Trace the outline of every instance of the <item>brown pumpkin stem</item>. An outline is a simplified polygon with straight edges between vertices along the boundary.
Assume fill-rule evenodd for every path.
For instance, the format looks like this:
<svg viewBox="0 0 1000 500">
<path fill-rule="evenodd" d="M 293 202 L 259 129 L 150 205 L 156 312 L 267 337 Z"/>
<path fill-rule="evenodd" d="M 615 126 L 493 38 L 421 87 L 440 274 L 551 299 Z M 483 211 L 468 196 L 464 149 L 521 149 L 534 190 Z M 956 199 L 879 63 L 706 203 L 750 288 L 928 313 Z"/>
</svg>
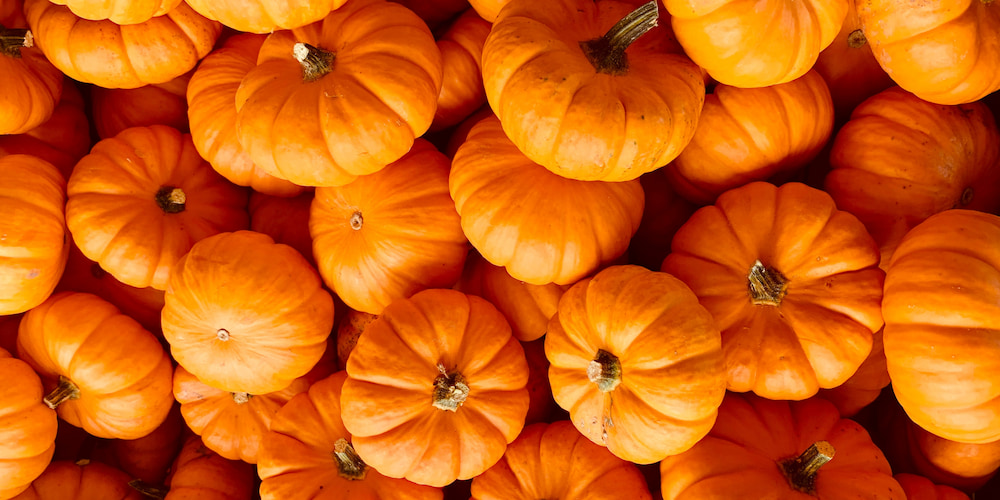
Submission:
<svg viewBox="0 0 1000 500">
<path fill-rule="evenodd" d="M 316 47 L 306 43 L 298 42 L 293 47 L 293 56 L 301 65 L 303 69 L 303 80 L 306 82 L 311 82 L 321 78 L 332 71 L 334 62 L 336 57 L 335 53 Z"/>
<path fill-rule="evenodd" d="M 974 189 L 971 187 L 967 187 L 962 193 L 959 202 L 960 203 L 959 207 L 964 207 L 972 203 L 974 196 Z"/>
<path fill-rule="evenodd" d="M 788 280 L 782 273 L 773 268 L 767 267 L 758 259 L 749 271 L 748 278 L 748 290 L 752 303 L 756 305 L 765 305 L 778 306 L 787 292 L 787 288 Z"/>
<path fill-rule="evenodd" d="M 147 483 L 139 479 L 135 479 L 128 482 L 128 486 L 147 497 L 159 500 L 165 499 L 169 491 L 169 486 L 155 486 Z"/>
<path fill-rule="evenodd" d="M 605 393 L 613 390 L 620 384 L 622 375 L 622 369 L 619 359 L 614 355 L 602 349 L 599 349 L 594 359 L 588 364 L 587 371 L 587 375 L 589 380 L 597 385 L 600 391 Z"/>
<path fill-rule="evenodd" d="M 432 406 L 441 410 L 456 412 L 458 408 L 462 406 L 468 396 L 470 388 L 462 375 L 458 372 L 448 373 L 444 366 L 439 363 L 438 367 L 440 374 L 434 381 L 434 389 L 432 399 Z"/>
<path fill-rule="evenodd" d="M 868 42 L 862 30 L 861 29 L 857 29 L 848 34 L 847 41 L 848 47 L 854 49 L 861 48 Z"/>
<path fill-rule="evenodd" d="M 231 394 L 233 399 L 236 404 L 240 405 L 248 403 L 254 396 L 245 392 L 235 392 Z"/>
<path fill-rule="evenodd" d="M 43 402 L 51 409 L 55 409 L 65 401 L 79 399 L 81 395 L 79 387 L 68 378 L 64 376 L 60 376 L 58 385 L 54 390 L 44 397 Z"/>
<path fill-rule="evenodd" d="M 226 341 L 230 340 L 230 333 L 225 329 L 219 329 L 217 332 L 217 339 L 220 341 L 226 342 Z"/>
<path fill-rule="evenodd" d="M 352 215 L 349 221 L 351 228 L 356 231 L 362 229 L 363 225 L 363 214 L 359 211 L 355 211 Z"/>
<path fill-rule="evenodd" d="M 614 25 L 604 36 L 588 41 L 580 42 L 580 47 L 597 72 L 612 75 L 622 75 L 628 72 L 628 62 L 625 50 L 640 37 L 658 25 L 658 8 L 655 0 L 641 6 L 627 15 Z"/>
<path fill-rule="evenodd" d="M 344 478 L 350 480 L 361 480 L 365 478 L 368 467 L 346 439 L 340 438 L 335 443 L 333 456 L 337 463 L 339 475 Z"/>
<path fill-rule="evenodd" d="M 802 454 L 779 462 L 779 466 L 789 482 L 791 487 L 807 494 L 814 495 L 816 475 L 822 466 L 832 460 L 835 454 L 835 448 L 827 441 L 818 441 L 805 450 Z"/>
<path fill-rule="evenodd" d="M 7 56 L 15 58 L 21 58 L 21 48 L 29 48 L 33 46 L 33 35 L 29 29 L 9 29 L 0 24 L 0 52 Z"/>
<path fill-rule="evenodd" d="M 157 192 L 155 196 L 155 200 L 158 206 L 166 213 L 172 214 L 185 211 L 186 195 L 181 188 L 170 186 L 162 186 Z"/>
</svg>

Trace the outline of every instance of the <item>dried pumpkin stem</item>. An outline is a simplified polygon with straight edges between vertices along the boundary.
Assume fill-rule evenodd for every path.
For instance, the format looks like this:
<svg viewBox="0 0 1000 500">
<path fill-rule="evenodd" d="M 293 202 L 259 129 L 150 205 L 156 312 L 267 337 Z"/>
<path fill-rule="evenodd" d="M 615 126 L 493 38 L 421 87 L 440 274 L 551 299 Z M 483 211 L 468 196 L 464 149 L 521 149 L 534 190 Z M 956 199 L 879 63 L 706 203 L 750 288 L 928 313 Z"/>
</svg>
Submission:
<svg viewBox="0 0 1000 500">
<path fill-rule="evenodd" d="M 628 69 L 628 61 L 625 53 L 627 48 L 640 37 L 658 25 L 658 8 L 655 0 L 641 6 L 627 15 L 614 25 L 604 36 L 588 41 L 580 42 L 580 47 L 597 72 L 613 75 L 624 75 Z"/>
<path fill-rule="evenodd" d="M 816 475 L 822 466 L 832 460 L 835 454 L 835 448 L 827 441 L 818 441 L 805 450 L 801 455 L 780 462 L 779 466 L 789 482 L 790 486 L 797 490 L 811 495 L 815 495 L 815 485 Z"/>
<path fill-rule="evenodd" d="M 182 189 L 174 186 L 163 186 L 157 192 L 155 196 L 155 200 L 158 206 L 166 213 L 173 214 L 185 211 L 186 195 Z"/>
<path fill-rule="evenodd" d="M 65 401 L 79 399 L 81 396 L 79 387 L 68 378 L 64 376 L 60 376 L 58 385 L 54 390 L 44 397 L 43 401 L 50 409 L 55 409 Z"/>
<path fill-rule="evenodd" d="M 448 373 L 444 366 L 439 363 L 438 367 L 440 374 L 434 381 L 434 387 L 432 399 L 432 405 L 436 408 L 442 410 L 455 412 L 466 401 L 470 389 L 464 377 L 459 372 Z"/>
<path fill-rule="evenodd" d="M 861 29 L 857 29 L 848 34 L 847 41 L 848 47 L 854 49 L 861 48 L 868 42 L 862 30 Z"/>
<path fill-rule="evenodd" d="M 293 56 L 301 65 L 303 69 L 303 80 L 307 82 L 314 81 L 324 76 L 332 71 L 336 55 L 332 52 L 322 49 L 306 43 L 298 42 L 293 47 Z"/>
<path fill-rule="evenodd" d="M 778 306 L 786 294 L 788 282 L 787 278 L 780 272 L 773 268 L 767 267 L 757 259 L 755 263 L 751 268 L 748 275 L 748 290 L 752 303 L 756 305 L 765 305 Z"/>
<path fill-rule="evenodd" d="M 359 211 L 355 211 L 350 218 L 349 223 L 351 228 L 356 231 L 362 229 L 363 225 L 363 214 Z"/>
<path fill-rule="evenodd" d="M 245 392 L 235 392 L 231 393 L 233 401 L 237 404 L 240 405 L 248 403 L 254 396 Z"/>
<path fill-rule="evenodd" d="M 594 359 L 588 364 L 587 373 L 588 379 L 592 382 L 596 384 L 601 392 L 609 392 L 613 390 L 620 384 L 622 375 L 622 369 L 619 359 L 614 355 L 602 349 L 599 349 Z"/>
<path fill-rule="evenodd" d="M 147 483 L 139 479 L 135 479 L 128 482 L 128 486 L 147 497 L 159 500 L 165 499 L 169 491 L 169 486 L 155 486 Z"/>
<path fill-rule="evenodd" d="M 29 48 L 33 46 L 33 36 L 30 30 L 26 29 L 9 29 L 0 24 L 0 51 L 4 55 L 15 58 L 21 58 L 21 48 Z"/>
<path fill-rule="evenodd" d="M 338 471 L 340 476 L 349 480 L 361 480 L 365 478 L 368 467 L 346 439 L 340 438 L 335 443 L 333 456 L 338 465 Z"/>
</svg>

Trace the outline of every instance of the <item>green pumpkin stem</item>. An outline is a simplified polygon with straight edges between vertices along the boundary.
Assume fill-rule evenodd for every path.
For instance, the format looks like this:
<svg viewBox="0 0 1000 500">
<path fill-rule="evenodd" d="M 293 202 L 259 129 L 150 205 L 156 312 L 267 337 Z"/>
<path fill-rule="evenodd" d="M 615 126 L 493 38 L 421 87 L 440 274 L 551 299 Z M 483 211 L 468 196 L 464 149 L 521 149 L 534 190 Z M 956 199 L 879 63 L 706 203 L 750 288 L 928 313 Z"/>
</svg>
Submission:
<svg viewBox="0 0 1000 500">
<path fill-rule="evenodd" d="M 775 269 L 766 266 L 758 259 L 750 270 L 748 276 L 748 290 L 752 303 L 756 305 L 764 305 L 779 306 L 787 292 L 788 280 L 782 273 Z"/>
<path fill-rule="evenodd" d="M 0 24 L 0 51 L 4 55 L 15 58 L 21 58 L 21 48 L 29 48 L 33 46 L 33 35 L 29 29 L 19 29 L 7 28 Z"/>
<path fill-rule="evenodd" d="M 186 206 L 186 195 L 182 189 L 174 186 L 163 186 L 157 192 L 155 196 L 155 200 L 157 204 L 165 213 L 172 214 L 183 212 Z"/>
<path fill-rule="evenodd" d="M 50 409 L 55 409 L 65 401 L 79 399 L 81 396 L 79 387 L 68 378 L 64 376 L 60 376 L 58 385 L 54 390 L 44 397 L 43 401 Z"/>
<path fill-rule="evenodd" d="M 470 389 L 464 377 L 459 372 L 448 373 L 444 366 L 439 363 L 438 367 L 440 374 L 434 381 L 434 388 L 432 398 L 432 405 L 440 410 L 456 412 L 467 399 Z"/>
<path fill-rule="evenodd" d="M 628 69 L 628 60 L 625 53 L 627 48 L 640 37 L 658 25 L 658 7 L 655 0 L 641 6 L 627 15 L 614 25 L 604 36 L 588 41 L 580 42 L 580 47 L 597 72 L 612 75 L 624 75 Z"/>
<path fill-rule="evenodd" d="M 779 463 L 780 468 L 786 477 L 791 487 L 806 494 L 815 495 L 815 484 L 816 476 L 821 467 L 834 458 L 835 448 L 828 441 L 818 441 L 805 450 L 801 455 L 784 460 Z"/>
<path fill-rule="evenodd" d="M 361 480 L 365 478 L 368 467 L 356 452 L 350 443 L 345 438 L 340 438 L 335 443 L 333 456 L 337 463 L 339 475 L 344 478 L 350 480 Z"/>
<path fill-rule="evenodd" d="M 303 42 L 298 42 L 293 47 L 293 56 L 301 65 L 303 69 L 303 80 L 307 83 L 321 78 L 332 71 L 334 63 L 336 57 L 335 53 L 325 50 Z"/>
<path fill-rule="evenodd" d="M 622 375 L 622 369 L 619 359 L 614 355 L 602 349 L 599 349 L 594 359 L 588 364 L 587 371 L 587 375 L 589 380 L 597 385 L 600 391 L 605 393 L 613 390 L 620 384 Z"/>
<path fill-rule="evenodd" d="M 159 500 L 164 500 L 169 491 L 169 486 L 154 486 L 139 479 L 135 479 L 128 482 L 128 486 L 147 497 Z"/>
</svg>

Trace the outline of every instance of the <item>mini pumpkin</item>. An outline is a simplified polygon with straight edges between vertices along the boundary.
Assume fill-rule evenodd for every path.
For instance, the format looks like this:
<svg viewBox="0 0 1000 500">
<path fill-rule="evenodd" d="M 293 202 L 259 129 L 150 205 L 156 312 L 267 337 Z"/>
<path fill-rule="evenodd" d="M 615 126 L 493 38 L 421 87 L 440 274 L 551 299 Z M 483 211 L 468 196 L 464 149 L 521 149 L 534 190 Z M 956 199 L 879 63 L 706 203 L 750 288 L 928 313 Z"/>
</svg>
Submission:
<svg viewBox="0 0 1000 500">
<path fill-rule="evenodd" d="M 43 386 L 38 376 L 28 364 L 12 357 L 10 353 L 0 347 L 0 378 L 6 382 L 0 387 L 0 471 L 0 498 L 8 500 L 27 488 L 45 470 L 54 455 L 57 420 L 55 412 L 43 403 Z M 6 317 L 0 317 L 1 322 Z"/>
<path fill-rule="evenodd" d="M 84 19 L 96 21 L 106 19 L 120 25 L 136 24 L 145 22 L 154 17 L 166 14 L 180 4 L 182 0 L 66 0 L 51 0 L 53 4 L 66 6 L 76 15 Z"/>
<path fill-rule="evenodd" d="M 186 0 L 191 7 L 205 17 L 219 21 L 224 25 L 240 32 L 264 34 L 276 31 L 298 28 L 322 19 L 330 13 L 345 4 L 346 0 Z"/>
<path fill-rule="evenodd" d="M 481 62 L 483 47 L 491 29 L 491 24 L 479 17 L 473 9 L 468 9 L 458 17 L 438 39 L 437 45 L 442 55 L 443 78 L 441 91 L 438 97 L 437 109 L 430 130 L 441 130 L 457 124 L 487 103 L 482 77 Z"/>
<path fill-rule="evenodd" d="M 89 92 L 93 122 L 99 138 L 103 139 L 116 136 L 125 129 L 137 126 L 166 125 L 184 132 L 188 130 L 186 91 L 193 70 L 165 83 L 148 85 L 133 89 L 106 89 L 99 87 L 92 87 Z"/>
<path fill-rule="evenodd" d="M 183 445 L 176 459 L 173 463 L 164 488 L 149 488 L 133 481 L 129 484 L 149 497 L 165 500 L 247 500 L 253 497 L 255 476 L 253 467 L 246 462 L 227 460 L 204 445 L 202 441 L 197 435 L 189 434 L 182 441 Z"/>
<path fill-rule="evenodd" d="M 20 134 L 30 131 L 50 118 L 60 98 L 63 86 L 63 78 L 59 70 L 48 61 L 42 51 L 35 47 L 34 34 L 28 28 L 22 12 L 21 0 L 7 0 L 0 8 L 0 74 L 4 74 L 4 88 L 0 95 L 0 134 Z"/>
<path fill-rule="evenodd" d="M 85 105 L 83 97 L 75 84 L 69 82 L 64 82 L 62 94 L 51 116 L 48 120 L 27 132 L 14 135 L 0 135 L 0 156 L 15 154 L 25 154 L 38 157 L 51 163 L 58 169 L 64 179 L 68 179 L 76 163 L 89 152 L 92 144 L 90 133 L 90 120 L 85 110 Z"/>
<path fill-rule="evenodd" d="M 147 500 L 149 499 L 129 485 L 130 477 L 120 470 L 100 462 L 83 459 L 76 462 L 63 460 L 52 462 L 41 476 L 26 490 L 12 500 L 90 500 L 94 499 L 135 500 Z"/>
<path fill-rule="evenodd" d="M 969 496 L 962 492 L 954 488 L 947 486 L 934 484 L 931 480 L 924 477 L 912 474 L 903 473 L 893 476 L 900 485 L 905 493 L 908 500 L 968 500 Z"/>
<path fill-rule="evenodd" d="M 871 352 L 858 369 L 849 379 L 839 386 L 829 389 L 820 389 L 818 396 L 834 403 L 841 415 L 846 418 L 854 417 L 857 413 L 877 399 L 884 388 L 890 384 L 890 378 L 887 370 L 883 342 L 883 329 L 879 329 L 874 335 Z"/>
</svg>

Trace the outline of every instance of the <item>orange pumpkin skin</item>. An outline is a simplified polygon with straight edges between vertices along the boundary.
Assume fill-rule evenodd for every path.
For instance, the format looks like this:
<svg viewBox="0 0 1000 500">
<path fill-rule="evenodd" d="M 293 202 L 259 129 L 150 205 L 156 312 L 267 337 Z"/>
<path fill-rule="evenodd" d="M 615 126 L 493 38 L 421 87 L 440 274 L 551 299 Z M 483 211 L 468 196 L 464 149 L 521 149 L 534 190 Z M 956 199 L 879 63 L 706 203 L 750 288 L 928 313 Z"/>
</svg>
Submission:
<svg viewBox="0 0 1000 500">
<path fill-rule="evenodd" d="M 991 388 L 991 374 L 1000 369 L 994 340 L 999 333 L 995 315 L 1000 309 L 1000 290 L 995 285 L 1000 278 L 1000 217 L 975 211 L 955 209 L 933 215 L 908 233 L 894 253 L 887 272 L 882 309 L 885 321 L 884 343 L 888 369 L 895 395 L 911 419 L 929 432 L 950 440 L 966 443 L 987 443 L 1000 439 L 1000 398 Z"/>
<path fill-rule="evenodd" d="M 179 454 L 173 464 L 167 483 L 169 490 L 164 500 L 246 500 L 252 498 L 254 487 L 254 469 L 249 463 L 227 460 L 206 447 L 197 435 L 189 434 L 183 441 L 183 445 Z"/>
<path fill-rule="evenodd" d="M 125 129 L 137 126 L 166 125 L 184 132 L 188 130 L 186 90 L 192 71 L 161 84 L 148 85 L 133 89 L 105 89 L 97 86 L 90 89 L 91 110 L 94 123 L 99 137 L 103 139 L 116 136 Z"/>
<path fill-rule="evenodd" d="M 58 461 L 51 463 L 45 471 L 29 488 L 19 495 L 13 500 L 91 500 L 95 499 L 122 500 L 144 500 L 148 498 L 127 484 L 131 479 L 127 474 L 113 467 L 100 462 L 84 460 L 75 463 L 70 461 Z"/>
<path fill-rule="evenodd" d="M 285 197 L 271 196 L 255 191 L 250 196 L 248 208 L 250 216 L 250 229 L 271 236 L 276 242 L 288 245 L 299 251 L 311 265 L 315 266 L 315 260 L 313 254 L 313 242 L 309 230 L 309 220 L 310 210 L 315 194 L 311 191 L 304 192 L 294 197 Z"/>
<path fill-rule="evenodd" d="M 441 500 L 443 496 L 441 489 L 415 484 L 406 480 L 386 477 L 360 460 L 351 446 L 352 437 L 343 424 L 341 406 L 342 389 L 348 373 L 341 371 L 314 383 L 307 391 L 297 395 L 280 409 L 272 422 L 271 428 L 265 437 L 258 465 L 258 471 L 262 480 L 260 490 L 261 500 L 396 500 Z"/>
<path fill-rule="evenodd" d="M 905 493 L 908 500 L 968 500 L 969 496 L 962 492 L 949 486 L 941 485 L 936 485 L 929 479 L 913 474 L 901 473 L 893 476 L 900 485 Z"/>
<path fill-rule="evenodd" d="M 172 268 L 180 257 L 190 250 L 193 243 L 217 233 L 245 229 L 249 223 L 246 208 L 248 193 L 244 190 L 231 184 L 211 169 L 194 148 L 190 136 L 163 125 L 130 128 L 113 138 L 102 140 L 77 164 L 68 182 L 67 224 L 75 242 L 86 257 L 97 262 L 118 280 L 133 287 L 165 289 Z"/>
<path fill-rule="evenodd" d="M 0 135 L 0 156 L 15 154 L 26 154 L 40 158 L 53 164 L 59 171 L 64 179 L 68 179 L 77 161 L 88 153 L 91 147 L 90 120 L 85 111 L 83 97 L 75 85 L 67 83 L 63 84 L 63 89 L 59 102 L 48 120 L 24 134 L 12 135 Z"/>
<path fill-rule="evenodd" d="M 756 396 L 728 393 L 719 410 L 719 417 L 710 434 L 687 452 L 669 457 L 660 463 L 663 500 L 689 500 L 711 498 L 762 498 L 843 500 L 861 498 L 905 500 L 906 496 L 896 481 L 883 454 L 873 443 L 867 432 L 857 422 L 841 418 L 831 403 L 817 398 L 796 402 L 767 400 Z M 817 441 L 827 441 L 835 450 L 834 460 L 821 466 L 815 476 L 811 494 L 794 489 L 778 464 L 797 456 Z"/>
<path fill-rule="evenodd" d="M 638 181 L 616 183 L 575 181 L 552 173 L 525 157 L 507 137 L 495 115 L 478 122 L 456 153 L 450 174 L 450 192 L 461 218 L 462 229 L 472 245 L 491 264 L 503 267 L 516 279 L 535 285 L 557 284 L 570 285 L 623 254 L 642 217 L 644 197 Z"/>
<path fill-rule="evenodd" d="M 23 15 L 21 0 L 7 0 L 0 8 L 0 74 L 4 75 L 4 90 L 0 95 L 0 135 L 25 133 L 39 126 L 50 118 L 60 98 L 63 86 L 63 78 L 59 70 L 48 61 L 42 51 L 34 47 L 33 34 L 24 30 L 27 26 Z"/>
<path fill-rule="evenodd" d="M 154 17 L 163 15 L 177 7 L 182 1 L 180 0 L 51 0 L 53 4 L 66 6 L 75 15 L 85 19 L 94 21 L 106 19 L 120 25 L 136 24 L 145 22 Z"/>
<path fill-rule="evenodd" d="M 214 51 L 201 61 L 186 88 L 187 116 L 194 144 L 200 155 L 208 161 L 216 171 L 235 184 L 250 187 L 261 193 L 278 196 L 294 196 L 305 189 L 286 180 L 275 177 L 255 165 L 239 142 L 236 127 L 237 116 L 235 102 L 236 92 L 247 73 L 256 66 L 257 55 L 266 36 L 251 34 L 240 34 L 227 39 L 222 47 Z"/>
<path fill-rule="evenodd" d="M 382 0 L 351 1 L 321 20 L 303 27 L 271 34 L 261 48 L 256 67 L 248 72 L 236 93 L 238 139 L 255 163 L 267 172 L 303 186 L 342 186 L 359 176 L 374 173 L 407 154 L 415 139 L 427 131 L 432 121 L 442 83 L 441 55 L 426 24 L 406 7 Z M 332 65 L 321 65 L 318 61 L 333 57 Z M 296 57 L 306 61 L 307 71 Z"/>
<path fill-rule="evenodd" d="M 165 420 L 173 402 L 170 391 L 172 371 L 170 358 L 154 336 L 108 302 L 92 294 L 62 291 L 27 313 L 21 321 L 18 338 L 18 355 L 39 373 L 48 392 L 45 403 L 56 407 L 59 418 L 100 438 L 135 439 L 148 435 Z"/>
<path fill-rule="evenodd" d="M 761 181 L 723 193 L 714 204 L 696 212 L 674 237 L 671 254 L 664 260 L 662 270 L 680 278 L 697 294 L 720 328 L 728 375 L 728 389 L 737 392 L 751 391 L 770 399 L 804 399 L 814 396 L 820 388 L 838 387 L 854 373 L 870 353 L 874 334 L 882 325 L 881 306 L 884 273 L 877 267 L 879 255 L 875 242 L 855 216 L 837 209 L 828 194 L 797 182 L 778 187 Z"/>
<path fill-rule="evenodd" d="M 839 207 L 854 214 L 863 222 L 882 249 L 882 268 L 886 268 L 896 246 L 907 231 L 934 213 L 951 208 L 961 208 L 991 212 L 1000 211 L 1000 169 L 995 168 L 1000 161 L 1000 133 L 988 108 L 980 103 L 949 106 L 930 104 L 896 86 L 876 95 L 856 108 L 850 120 L 838 133 L 834 141 L 830 158 L 833 169 L 826 177 L 824 185 Z"/>
<path fill-rule="evenodd" d="M 166 14 L 138 24 L 121 26 L 108 20 L 92 21 L 81 19 L 64 6 L 55 5 L 48 0 L 24 0 L 25 14 L 35 36 L 35 42 L 52 64 L 65 74 L 75 80 L 107 88 L 137 88 L 145 85 L 165 83 L 186 73 L 194 68 L 199 60 L 209 53 L 221 32 L 222 26 L 199 15 L 183 2 Z"/>
<path fill-rule="evenodd" d="M 817 72 L 809 71 L 803 76 L 789 82 L 761 88 L 739 88 L 720 84 L 707 96 L 694 139 L 666 169 L 676 191 L 689 200 L 700 205 L 711 204 L 721 193 L 754 181 L 761 181 L 783 174 L 787 175 L 808 163 L 818 154 L 831 136 L 834 122 L 834 108 L 827 85 Z"/>
<path fill-rule="evenodd" d="M 604 37 L 609 29 L 636 8 L 635 2 L 608 0 L 597 1 L 565 0 L 543 2 L 516 0 L 507 4 L 498 16 L 482 51 L 482 74 L 488 101 L 503 125 L 504 132 L 524 155 L 556 174 L 576 180 L 617 182 L 633 180 L 672 161 L 692 139 L 705 96 L 704 83 L 699 68 L 683 55 L 664 51 L 670 31 L 658 26 L 641 35 L 615 63 L 587 54 L 580 44 Z"/>
<path fill-rule="evenodd" d="M 237 31 L 250 33 L 265 34 L 275 31 L 298 28 L 322 19 L 330 13 L 345 4 L 346 0 L 203 0 L 186 0 L 191 7 L 205 17 L 215 20 Z"/>
<path fill-rule="evenodd" d="M 491 23 L 494 23 L 502 7 L 512 0 L 469 0 L 469 3 L 476 12 L 485 20 Z"/>
<path fill-rule="evenodd" d="M 430 289 L 394 302 L 365 330 L 348 360 L 341 401 L 345 428 L 351 433 L 353 446 L 364 462 L 389 477 L 404 478 L 428 486 L 444 486 L 458 479 L 469 479 L 485 471 L 501 458 L 507 445 L 521 432 L 529 404 L 527 389 L 528 369 L 523 351 L 501 313 L 483 299 L 452 290 Z"/>
<path fill-rule="evenodd" d="M 545 339 L 545 351 L 550 363 L 549 378 L 555 402 L 568 411 L 576 429 L 596 444 L 607 447 L 618 458 L 641 464 L 648 464 L 687 450 L 711 430 L 724 394 L 726 382 L 720 334 L 710 315 L 687 286 L 672 276 L 636 266 L 613 266 L 575 284 L 563 296 Z M 671 391 L 661 392 L 654 387 L 674 387 Z"/>
<path fill-rule="evenodd" d="M 337 354 L 340 367 L 346 367 L 347 361 L 357 342 L 367 328 L 379 316 L 372 314 L 353 310 L 349 310 L 345 317 L 342 318 L 337 328 Z"/>
<path fill-rule="evenodd" d="M 0 462 L 0 498 L 9 499 L 26 489 L 45 470 L 54 455 L 57 420 L 55 412 L 43 404 L 44 394 L 42 384 L 38 376 L 28 364 L 12 357 L 10 353 L 0 347 L 0 377 L 6 381 L 0 388 L 0 400 L 3 404 L 0 408 Z"/>
<path fill-rule="evenodd" d="M 544 498 L 558 498 L 562 500 L 571 500 L 595 498 L 626 498 L 638 500 L 653 500 L 644 477 L 637 467 L 611 454 L 604 448 L 590 442 L 576 430 L 569 421 L 560 421 L 549 424 L 540 423 L 527 426 L 515 441 L 509 445 L 503 459 L 483 474 L 472 479 L 472 500 L 524 500 Z"/>
<path fill-rule="evenodd" d="M 890 382 L 883 345 L 883 329 L 879 329 L 874 335 L 871 352 L 855 373 L 849 379 L 839 386 L 829 389 L 820 389 L 818 396 L 831 402 L 836 406 L 842 417 L 847 418 L 853 417 L 863 408 L 875 401 Z"/>
<path fill-rule="evenodd" d="M 183 443 L 183 434 L 187 430 L 178 405 L 174 404 L 163 423 L 149 434 L 139 439 L 129 440 L 120 439 L 99 441 L 91 458 L 120 469 L 131 477 L 149 484 L 158 485 L 163 484 L 175 459 L 180 451 Z"/>
<path fill-rule="evenodd" d="M 0 316 L 24 312 L 44 302 L 53 291 L 64 270 L 69 252 L 69 241 L 64 212 L 66 182 L 53 165 L 41 159 L 26 155 L 11 155 L 0 158 L 0 213 L 4 214 L 0 219 L 0 253 L 5 256 L 0 262 Z"/>
<path fill-rule="evenodd" d="M 468 9 L 458 17 L 438 40 L 437 45 L 442 55 L 443 78 L 441 91 L 438 97 L 437 108 L 430 130 L 441 130 L 457 124 L 473 113 L 487 102 L 482 78 L 481 61 L 483 46 L 491 28 L 491 24 L 479 17 L 473 9 Z"/>
<path fill-rule="evenodd" d="M 848 0 L 767 0 L 752 5 L 735 0 L 724 0 L 712 2 L 701 0 L 664 0 L 664 4 L 671 15 L 672 26 L 677 39 L 691 59 L 716 80 L 726 85 L 748 88 L 761 87 L 789 82 L 802 76 L 814 65 L 821 51 L 832 43 L 837 35 L 848 11 Z"/>
<path fill-rule="evenodd" d="M 298 252 L 286 245 L 276 244 L 269 236 L 249 231 L 231 233 L 223 233 L 198 242 L 178 263 L 169 280 L 162 317 L 163 332 L 175 360 L 204 383 L 223 391 L 253 394 L 265 394 L 283 389 L 315 367 L 326 349 L 326 340 L 333 327 L 333 301 L 329 293 L 322 289 L 319 275 Z"/>
</svg>

